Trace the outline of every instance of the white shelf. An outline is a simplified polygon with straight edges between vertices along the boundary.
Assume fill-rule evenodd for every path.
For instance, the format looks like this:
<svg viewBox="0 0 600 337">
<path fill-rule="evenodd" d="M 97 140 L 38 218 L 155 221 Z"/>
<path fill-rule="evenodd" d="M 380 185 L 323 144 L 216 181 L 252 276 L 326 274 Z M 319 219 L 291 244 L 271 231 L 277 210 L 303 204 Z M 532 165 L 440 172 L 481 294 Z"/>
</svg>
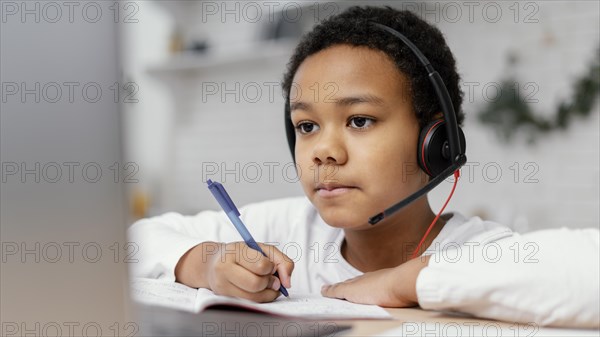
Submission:
<svg viewBox="0 0 600 337">
<path fill-rule="evenodd" d="M 172 57 L 164 63 L 151 66 L 147 69 L 150 74 L 157 75 L 181 72 L 211 70 L 238 65 L 243 65 L 247 66 L 263 62 L 268 62 L 274 59 L 289 58 L 298 42 L 297 40 L 280 40 L 278 41 L 268 41 L 255 44 L 245 50 L 239 50 L 228 52 L 222 52 L 216 53 L 209 51 L 204 54 L 191 52 L 185 52 Z"/>
</svg>

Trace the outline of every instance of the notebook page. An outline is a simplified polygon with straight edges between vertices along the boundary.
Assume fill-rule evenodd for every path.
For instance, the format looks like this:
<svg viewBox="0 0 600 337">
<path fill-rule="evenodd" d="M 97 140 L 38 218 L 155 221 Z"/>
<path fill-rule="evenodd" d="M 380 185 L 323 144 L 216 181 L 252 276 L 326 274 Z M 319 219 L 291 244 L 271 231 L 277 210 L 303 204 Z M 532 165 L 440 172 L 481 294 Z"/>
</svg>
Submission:
<svg viewBox="0 0 600 337">
<path fill-rule="evenodd" d="M 199 289 L 196 301 L 196 308 L 200 311 L 205 309 L 213 305 L 232 305 L 247 309 L 251 309 L 278 316 L 314 319 L 390 319 L 393 317 L 384 309 L 374 305 L 357 304 L 342 300 L 322 297 L 321 295 L 305 294 L 296 294 L 292 293 L 288 298 L 281 296 L 273 302 L 267 303 L 257 303 L 243 299 L 216 295 L 211 291 L 207 289 Z"/>
<path fill-rule="evenodd" d="M 336 299 L 326 298 L 319 295 L 296 294 L 292 293 L 289 298 L 281 296 L 271 303 L 256 303 L 252 301 L 239 298 L 215 295 L 210 289 L 194 289 L 178 283 L 153 279 L 135 278 L 130 281 L 131 296 L 134 301 L 149 305 L 157 305 L 196 313 L 216 305 L 225 305 L 248 309 L 278 316 L 313 319 L 391 319 L 392 317 L 386 310 L 378 306 L 358 304 Z"/>
<path fill-rule="evenodd" d="M 148 305 L 155 305 L 192 312 L 196 312 L 196 298 L 198 290 L 175 282 L 166 282 L 161 280 L 141 278 L 133 278 L 130 282 L 130 295 L 133 300 L 140 303 Z"/>
<path fill-rule="evenodd" d="M 258 304 L 261 309 L 267 312 L 289 316 L 300 317 L 326 319 L 391 319 L 392 317 L 386 310 L 378 306 L 372 305 L 357 304 L 342 300 L 323 297 L 319 295 L 303 295 L 293 294 L 288 298 L 281 296 L 275 301 L 270 303 Z"/>
</svg>

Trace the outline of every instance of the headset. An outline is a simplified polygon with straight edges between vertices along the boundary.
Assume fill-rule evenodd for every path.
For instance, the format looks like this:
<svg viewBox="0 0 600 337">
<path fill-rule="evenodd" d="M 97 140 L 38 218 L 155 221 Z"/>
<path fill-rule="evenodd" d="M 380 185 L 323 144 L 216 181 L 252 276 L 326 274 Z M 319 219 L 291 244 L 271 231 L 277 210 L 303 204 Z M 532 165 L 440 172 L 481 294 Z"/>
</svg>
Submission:
<svg viewBox="0 0 600 337">
<path fill-rule="evenodd" d="M 385 25 L 372 21 L 368 22 L 375 28 L 381 30 L 394 36 L 399 39 L 408 47 L 424 66 L 442 109 L 444 119 L 432 121 L 420 131 L 418 146 L 418 156 L 417 161 L 419 166 L 431 179 L 426 185 L 406 198 L 377 214 L 369 218 L 368 222 L 373 225 L 403 208 L 424 195 L 440 184 L 445 179 L 456 172 L 465 164 L 467 159 L 465 154 L 466 142 L 463 131 L 458 125 L 453 104 L 443 80 L 424 55 L 409 39 L 399 32 Z M 285 106 L 285 125 L 287 138 L 292 157 L 295 162 L 295 128 L 291 120 L 290 102 L 288 93 Z"/>
</svg>

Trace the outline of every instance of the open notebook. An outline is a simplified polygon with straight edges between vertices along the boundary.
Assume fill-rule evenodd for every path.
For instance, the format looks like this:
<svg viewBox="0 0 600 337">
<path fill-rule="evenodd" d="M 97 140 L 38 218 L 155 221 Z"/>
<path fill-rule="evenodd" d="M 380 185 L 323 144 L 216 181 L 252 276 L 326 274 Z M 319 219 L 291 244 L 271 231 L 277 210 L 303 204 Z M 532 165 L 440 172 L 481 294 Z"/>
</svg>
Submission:
<svg viewBox="0 0 600 337">
<path fill-rule="evenodd" d="M 380 307 L 373 305 L 356 304 L 342 300 L 327 298 L 317 295 L 301 295 L 293 293 L 288 298 L 281 296 L 272 303 L 257 303 L 244 299 L 215 295 L 212 291 L 205 289 L 194 289 L 178 283 L 151 279 L 138 278 L 130 280 L 131 296 L 134 301 L 149 305 L 157 305 L 196 313 L 215 306 L 226 306 L 255 311 L 278 316 L 314 319 L 391 319 L 392 317 L 387 311 Z"/>
</svg>

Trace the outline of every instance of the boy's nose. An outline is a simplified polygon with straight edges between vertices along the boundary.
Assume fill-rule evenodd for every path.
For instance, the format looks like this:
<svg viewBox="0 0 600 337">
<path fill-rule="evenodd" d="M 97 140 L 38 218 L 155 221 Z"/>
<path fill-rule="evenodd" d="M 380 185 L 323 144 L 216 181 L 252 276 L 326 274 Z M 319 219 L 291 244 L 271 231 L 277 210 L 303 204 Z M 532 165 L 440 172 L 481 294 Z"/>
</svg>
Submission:
<svg viewBox="0 0 600 337">
<path fill-rule="evenodd" d="M 347 153 L 343 139 L 341 134 L 334 132 L 322 132 L 318 140 L 313 149 L 313 162 L 316 164 L 332 164 L 343 165 L 347 160 Z"/>
</svg>

